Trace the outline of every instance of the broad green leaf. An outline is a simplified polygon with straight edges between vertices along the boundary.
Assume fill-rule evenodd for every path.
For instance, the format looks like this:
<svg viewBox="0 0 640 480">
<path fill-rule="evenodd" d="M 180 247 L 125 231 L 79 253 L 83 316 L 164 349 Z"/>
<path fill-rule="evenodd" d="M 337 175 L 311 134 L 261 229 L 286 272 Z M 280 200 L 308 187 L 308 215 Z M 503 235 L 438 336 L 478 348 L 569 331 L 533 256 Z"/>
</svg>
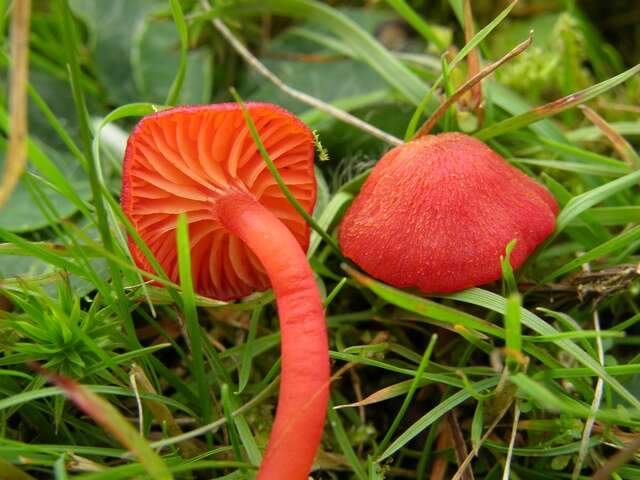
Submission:
<svg viewBox="0 0 640 480">
<path fill-rule="evenodd" d="M 133 46 L 132 55 L 133 74 L 139 94 L 137 98 L 142 98 L 150 102 L 161 103 L 166 103 L 166 97 L 172 86 L 181 62 L 180 40 L 175 25 L 172 21 L 161 21 L 149 18 L 142 23 L 140 32 Z M 185 104 L 200 104 L 209 102 L 212 77 L 212 55 L 204 49 L 197 49 L 185 53 L 185 74 L 178 103 Z"/>
<path fill-rule="evenodd" d="M 272 12 L 297 18 L 305 18 L 321 24 L 329 29 L 351 47 L 359 58 L 366 63 L 410 102 L 418 105 L 426 89 L 421 80 L 387 50 L 374 38 L 357 24 L 339 11 L 323 3 L 313 0 L 265 0 L 260 5 Z"/>
<path fill-rule="evenodd" d="M 350 58 L 330 58 L 322 62 L 305 62 L 286 57 L 286 55 L 315 54 L 326 54 L 324 49 L 315 43 L 286 31 L 269 41 L 267 47 L 269 51 L 279 52 L 285 58 L 262 58 L 261 61 L 279 78 L 287 85 L 326 102 L 338 104 L 345 99 L 367 96 L 370 92 L 385 91 L 386 84 L 383 79 L 372 73 L 370 68 L 360 61 Z M 307 112 L 308 107 L 284 92 L 253 70 L 249 70 L 240 90 L 244 97 L 259 100 L 267 99 L 295 113 Z M 335 78 L 341 78 L 341 82 L 336 82 Z"/>
<path fill-rule="evenodd" d="M 447 46 L 443 40 L 408 3 L 404 0 L 387 0 L 387 3 L 393 7 L 407 22 L 427 40 L 433 43 L 442 52 Z"/>
<path fill-rule="evenodd" d="M 35 205 L 30 193 L 22 180 L 17 186 L 8 202 L 0 211 L 0 227 L 12 232 L 28 232 L 44 228 L 50 224 L 47 218 Z M 41 151 L 58 166 L 60 172 L 66 179 L 69 185 L 81 199 L 88 200 L 91 195 L 89 183 L 85 173 L 80 167 L 75 159 L 43 146 Z M 57 210 L 59 216 L 56 221 L 64 219 L 69 217 L 78 211 L 77 206 L 68 198 L 46 184 L 42 184 L 41 187 Z M 6 144 L 5 140 L 0 139 L 0 169 L 3 169 Z"/>
<path fill-rule="evenodd" d="M 167 4 L 165 0 L 70 0 L 73 12 L 81 18 L 87 25 L 90 34 L 92 55 L 100 79 L 108 92 L 110 99 L 117 104 L 130 103 L 140 99 L 138 90 L 134 79 L 132 51 L 136 37 L 141 31 L 146 16 L 155 11 L 166 8 Z M 164 101 L 165 91 L 159 101 Z M 172 34 L 175 35 L 175 27 Z"/>
</svg>

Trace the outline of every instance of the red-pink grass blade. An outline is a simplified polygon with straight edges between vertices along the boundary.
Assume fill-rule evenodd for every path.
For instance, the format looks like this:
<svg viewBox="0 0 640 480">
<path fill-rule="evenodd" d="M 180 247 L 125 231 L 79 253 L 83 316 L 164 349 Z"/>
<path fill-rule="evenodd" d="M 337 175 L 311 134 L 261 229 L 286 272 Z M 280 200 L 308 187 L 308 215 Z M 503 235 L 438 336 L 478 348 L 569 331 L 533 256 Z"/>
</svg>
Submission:
<svg viewBox="0 0 640 480">
<path fill-rule="evenodd" d="M 422 126 L 415 135 L 414 139 L 428 135 L 437 122 L 450 106 L 469 90 L 493 72 L 503 64 L 521 53 L 529 47 L 532 42 L 534 32 L 530 32 L 528 38 L 517 46 L 496 62 L 489 65 L 468 80 L 463 84 L 444 102 L 437 109 Z"/>
<path fill-rule="evenodd" d="M 80 384 L 71 379 L 47 370 L 35 362 L 30 362 L 29 366 L 62 389 L 66 395 L 74 404 L 135 455 L 144 467 L 146 472 L 155 480 L 172 480 L 173 477 L 159 455 L 153 451 L 147 442 L 123 416 L 108 402 L 85 388 Z"/>
<path fill-rule="evenodd" d="M 408 380 L 406 381 L 400 382 L 378 390 L 359 401 L 353 403 L 337 405 L 334 409 L 350 408 L 370 405 L 390 399 L 404 394 L 409 391 L 413 380 Z M 420 387 L 433 382 L 425 379 L 420 379 L 418 385 Z"/>
</svg>

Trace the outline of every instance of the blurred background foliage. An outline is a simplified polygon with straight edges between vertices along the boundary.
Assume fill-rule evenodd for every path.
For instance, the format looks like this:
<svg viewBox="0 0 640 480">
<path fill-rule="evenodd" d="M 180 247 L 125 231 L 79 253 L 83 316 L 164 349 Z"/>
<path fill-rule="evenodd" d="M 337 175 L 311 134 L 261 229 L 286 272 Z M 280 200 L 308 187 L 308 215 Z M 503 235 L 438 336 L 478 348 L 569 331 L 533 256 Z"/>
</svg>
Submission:
<svg viewBox="0 0 640 480">
<path fill-rule="evenodd" d="M 640 58 L 640 2 L 619 0 L 602 1 L 520 0 L 511 13 L 482 46 L 483 58 L 497 59 L 534 30 L 534 43 L 525 53 L 497 71 L 496 78 L 535 106 L 604 80 L 635 64 Z M 81 52 L 82 82 L 89 101 L 89 108 L 96 120 L 121 104 L 142 101 L 162 104 L 180 62 L 179 38 L 166 0 L 70 0 L 77 19 L 83 47 Z M 348 53 L 340 53 L 322 25 L 280 17 L 223 1 L 220 8 L 227 9 L 229 26 L 284 83 L 328 102 L 349 98 L 363 106 L 351 109 L 357 116 L 401 138 L 414 108 L 400 98 L 371 68 Z M 180 104 L 229 101 L 229 86 L 236 86 L 245 99 L 267 99 L 303 115 L 309 108 L 279 90 L 243 62 L 205 18 L 190 22 L 188 66 Z M 30 81 L 72 136 L 77 137 L 72 96 L 66 84 L 66 69 L 56 14 L 48 0 L 34 0 L 32 25 Z M 429 82 L 439 73 L 441 49 L 425 40 L 384 1 L 329 1 L 401 58 L 421 77 Z M 313 124 L 340 167 L 326 170 L 329 185 L 338 185 L 367 166 L 388 147 L 382 143 L 334 120 L 315 115 Z M 46 150 L 75 185 L 81 197 L 89 194 L 85 177 L 45 118 L 31 101 L 29 114 L 30 130 L 38 147 Z M 450 50 L 449 59 L 464 40 L 449 0 L 408 2 L 423 17 Z M 636 76 L 619 88 L 596 99 L 597 105 L 612 122 L 633 119 L 639 110 L 640 78 Z M 40 211 L 27 208 L 28 191 L 22 184 L 13 196 L 9 207 L 0 212 L 0 226 L 16 232 L 35 231 L 47 224 Z M 114 189 L 118 190 L 118 164 L 127 133 L 111 124 L 102 132 Z M 509 4 L 505 1 L 476 0 L 472 2 L 476 25 L 484 26 Z M 52 192 L 52 199 L 63 218 L 73 213 L 73 207 L 62 197 Z M 587 123 L 573 110 L 561 115 L 569 128 Z M 453 83 L 464 81 L 466 65 L 454 71 Z M 185 13 L 198 5 L 194 0 L 182 1 Z M 6 84 L 6 60 L 0 75 L 0 84 Z"/>
<path fill-rule="evenodd" d="M 488 89 L 485 126 L 608 79 L 640 62 L 640 0 L 520 0 L 508 17 L 481 44 L 482 58 L 493 62 L 534 31 L 533 46 L 498 71 L 483 87 Z M 76 301 L 110 278 L 104 259 L 85 258 L 95 279 L 91 282 L 72 271 L 60 275 L 63 259 L 51 264 L 28 255 L 0 254 L 0 276 L 7 287 L 22 291 L 13 301 L 36 305 L 44 320 L 16 321 L 0 324 L 3 366 L 23 370 L 25 358 L 35 358 L 52 368 L 86 381 L 127 384 L 122 364 L 134 357 L 115 312 L 108 308 L 109 299 Z M 367 122 L 401 138 L 416 106 L 359 58 L 347 42 L 341 42 L 321 23 L 273 15 L 253 2 L 212 1 L 230 29 L 285 83 L 325 102 L 335 102 Z M 180 40 L 167 0 L 70 0 L 80 38 L 81 81 L 95 127 L 112 109 L 135 102 L 164 103 L 180 62 Z M 370 167 L 390 146 L 289 97 L 246 65 L 201 11 L 197 0 L 181 1 L 189 26 L 188 64 L 179 104 L 230 101 L 229 87 L 235 86 L 244 99 L 275 102 L 299 115 L 317 131 L 332 161 L 319 163 L 321 204 L 347 182 Z M 91 200 L 88 175 L 33 101 L 29 102 L 30 168 L 0 215 L 0 227 L 30 240 L 69 244 L 68 236 L 88 245 L 99 236 L 77 204 L 43 177 L 46 161 L 55 166 L 81 201 Z M 529 160 L 532 174 L 544 171 L 534 161 L 571 161 L 545 178 L 564 201 L 625 173 L 609 143 L 575 108 L 559 115 L 536 131 L 520 130 L 490 143 L 492 147 Z M 408 2 L 425 19 L 438 41 L 428 42 L 384 1 L 325 1 L 373 36 L 429 85 L 441 72 L 441 55 L 450 60 L 465 42 L 460 25 L 460 0 L 412 0 Z M 55 114 L 61 125 L 76 142 L 79 136 L 55 1 L 33 0 L 29 81 Z M 538 278 L 574 258 L 577 250 L 587 250 L 615 237 L 618 227 L 639 221 L 637 212 L 621 211 L 605 228 L 586 215 L 567 229 L 568 237 L 544 251 L 536 265 Z M 589 103 L 635 145 L 640 144 L 640 79 L 637 75 Z M 127 117 L 100 130 L 101 161 L 107 187 L 117 196 L 120 188 L 120 165 L 128 132 L 136 120 Z M 244 344 L 240 328 L 248 322 L 241 312 L 209 311 L 204 315 L 210 337 L 229 348 L 230 369 L 238 365 L 236 350 Z M 19 438 L 58 441 L 58 432 L 48 427 L 48 409 L 35 401 L 36 407 L 13 408 L 7 414 Z M 150 359 L 159 377 L 170 378 L 172 369 L 184 373 L 185 344 L 174 341 L 181 335 L 174 310 L 165 309 L 157 323 L 170 332 L 171 350 Z M 351 409 L 342 410 L 349 422 L 348 440 L 361 454 L 375 443 L 376 425 L 388 425 L 390 407 L 370 408 L 366 423 Z M 543 431 L 530 431 L 531 444 L 563 447 L 567 442 L 579 440 L 583 424 L 564 413 L 549 421 L 552 439 Z M 386 341 L 387 326 L 371 322 L 372 328 L 339 324 L 332 339 L 340 353 L 350 345 L 374 343 L 379 336 Z M 402 348 L 401 362 L 414 361 L 420 348 L 418 338 L 434 329 L 412 323 L 403 328 L 389 327 L 394 341 Z M 607 316 L 620 320 L 637 313 L 638 288 L 621 281 L 621 294 L 603 303 Z M 8 396 L 44 387 L 44 379 L 19 371 L 21 376 L 3 382 L 1 393 Z M 503 0 L 473 0 L 476 27 L 485 26 L 509 4 Z M 353 312 L 367 307 L 370 296 L 350 288 L 332 304 L 336 312 Z M 608 364 L 637 363 L 637 347 L 607 340 Z M 567 284 L 567 310 L 583 325 L 590 325 L 590 302 L 580 302 Z M 263 441 L 269 428 L 270 408 L 263 405 L 246 415 L 259 439 Z M 69 414 L 64 420 L 81 432 L 85 441 L 116 445 L 96 427 L 89 427 Z M 468 344 L 452 341 L 435 356 L 452 372 Z M 0 131 L 7 133 L 7 58 L 0 60 Z M 163 341 L 145 308 L 137 308 L 142 342 Z M 360 377 L 369 391 L 387 387 L 397 377 L 365 370 Z M 637 260 L 637 239 L 609 256 L 605 265 Z M 568 153 L 555 149 L 540 132 L 564 135 L 581 146 Z M 610 207 L 630 208 L 638 202 L 634 191 L 624 191 L 602 203 Z M 476 125 L 467 111 L 449 117 L 449 127 L 471 131 Z M 439 392 L 432 388 L 407 414 L 414 421 Z M 532 293 L 526 306 L 546 306 L 553 290 Z M 468 77 L 464 61 L 448 79 L 454 89 Z M 0 0 L 1 41 L 6 42 L 8 2 Z M 560 455 L 549 467 L 562 472 L 568 465 L 570 455 Z M 261 352 L 276 349 L 277 339 L 262 335 Z M 624 380 L 628 390 L 640 392 L 640 378 L 629 375 Z M 59 396 L 53 405 L 56 426 L 63 417 L 63 402 Z M 177 388 L 175 396 L 197 411 L 197 404 Z M 326 254 L 321 252 L 313 260 L 324 276 Z M 493 373 L 479 348 L 477 368 Z M 353 391 L 336 387 L 336 396 L 346 402 Z M 339 451 L 335 438 L 326 438 L 325 451 Z M 6 138 L 0 134 L 0 167 L 5 158 Z M 606 153 L 604 168 L 600 157 L 588 162 L 590 153 Z M 127 272 L 128 287 L 134 285 L 138 278 Z M 266 376 L 266 360 L 254 370 Z M 34 203 L 45 198 L 49 205 L 41 210 Z M 499 323 L 499 315 L 490 313 L 486 318 Z M 495 467 L 483 459 L 479 469 Z M 563 309 L 561 293 L 554 304 Z M 277 351 L 270 351 L 269 360 L 276 361 Z M 20 283 L 23 276 L 33 281 L 28 285 Z M 25 421 L 14 420 L 18 410 Z M 64 440 L 76 443 L 72 434 Z"/>
</svg>

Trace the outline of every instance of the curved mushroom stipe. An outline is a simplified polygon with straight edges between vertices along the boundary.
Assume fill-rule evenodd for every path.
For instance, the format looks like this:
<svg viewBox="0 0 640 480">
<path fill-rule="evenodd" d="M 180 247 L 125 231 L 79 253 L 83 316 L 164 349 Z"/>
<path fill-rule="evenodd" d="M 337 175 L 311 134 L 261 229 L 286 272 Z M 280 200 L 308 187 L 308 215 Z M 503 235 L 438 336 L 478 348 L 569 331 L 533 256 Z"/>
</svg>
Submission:
<svg viewBox="0 0 640 480">
<path fill-rule="evenodd" d="M 129 139 L 124 160 L 122 202 L 124 212 L 172 281 L 178 282 L 176 223 L 179 213 L 186 213 L 189 227 L 193 284 L 198 294 L 222 300 L 238 299 L 254 292 L 273 287 L 279 312 L 282 341 L 282 359 L 280 393 L 273 429 L 258 476 L 260 480 L 306 480 L 322 435 L 329 393 L 329 367 L 328 344 L 322 301 L 305 253 L 309 240 L 309 227 L 284 196 L 263 160 L 251 136 L 238 103 L 204 106 L 178 107 L 142 118 Z M 274 104 L 248 103 L 247 107 L 265 146 L 281 175 L 301 205 L 311 214 L 316 200 L 316 186 L 313 165 L 313 134 L 299 119 Z M 138 267 L 150 272 L 154 270 L 130 238 L 129 246 Z"/>
<path fill-rule="evenodd" d="M 541 185 L 512 166 L 482 142 L 470 136 L 458 133 L 445 133 L 420 138 L 390 150 L 376 165 L 343 219 L 339 231 L 339 241 L 344 254 L 371 275 L 395 287 L 416 287 L 424 292 L 448 293 L 488 283 L 501 278 L 500 257 L 504 255 L 507 244 L 515 238 L 517 242 L 510 259 L 513 268 L 519 268 L 528 256 L 554 231 L 558 207 L 552 195 Z"/>
<path fill-rule="evenodd" d="M 224 197 L 218 203 L 218 215 L 225 227 L 244 241 L 256 254 L 268 273 L 280 313 L 282 361 L 282 372 L 280 394 L 276 417 L 258 477 L 259 480 L 285 479 L 306 480 L 322 433 L 328 400 L 329 369 L 328 344 L 321 299 L 306 257 L 293 236 L 274 215 L 249 196 L 238 194 Z"/>
</svg>

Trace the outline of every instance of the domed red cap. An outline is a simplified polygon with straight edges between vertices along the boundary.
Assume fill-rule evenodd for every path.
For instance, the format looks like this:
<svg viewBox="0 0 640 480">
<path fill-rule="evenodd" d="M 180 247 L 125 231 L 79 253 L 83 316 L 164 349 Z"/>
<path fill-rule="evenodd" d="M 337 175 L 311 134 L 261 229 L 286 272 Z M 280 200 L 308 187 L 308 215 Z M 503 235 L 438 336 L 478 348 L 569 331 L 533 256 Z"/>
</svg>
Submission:
<svg viewBox="0 0 640 480">
<path fill-rule="evenodd" d="M 478 139 L 459 133 L 446 133 L 424 137 L 392 149 L 377 164 L 342 221 L 339 233 L 339 241 L 344 254 L 371 275 L 396 287 L 416 287 L 425 292 L 452 292 L 494 281 L 501 277 L 500 257 L 504 255 L 507 244 L 515 238 L 517 242 L 510 258 L 513 267 L 518 268 L 540 243 L 554 231 L 558 207 L 552 195 L 542 186 L 512 166 Z"/>
<path fill-rule="evenodd" d="M 234 103 L 179 107 L 145 117 L 138 124 L 128 141 L 123 169 L 123 188 L 121 202 L 124 212 L 172 281 L 178 282 L 178 269 L 175 228 L 178 214 L 185 212 L 189 223 L 193 283 L 197 294 L 223 300 L 235 299 L 269 288 L 269 280 L 260 262 L 238 237 L 231 234 L 218 221 L 215 207 L 217 199 L 229 193 L 240 192 L 249 194 L 278 217 L 289 229 L 305 251 L 309 241 L 309 227 L 284 196 L 262 158 L 251 136 L 239 105 Z M 290 113 L 273 104 L 247 103 L 247 108 L 265 147 L 284 180 L 301 205 L 311 213 L 317 196 L 313 164 L 313 137 L 308 127 Z M 154 271 L 131 239 L 129 244 L 132 255 L 139 267 L 150 272 Z"/>
</svg>

